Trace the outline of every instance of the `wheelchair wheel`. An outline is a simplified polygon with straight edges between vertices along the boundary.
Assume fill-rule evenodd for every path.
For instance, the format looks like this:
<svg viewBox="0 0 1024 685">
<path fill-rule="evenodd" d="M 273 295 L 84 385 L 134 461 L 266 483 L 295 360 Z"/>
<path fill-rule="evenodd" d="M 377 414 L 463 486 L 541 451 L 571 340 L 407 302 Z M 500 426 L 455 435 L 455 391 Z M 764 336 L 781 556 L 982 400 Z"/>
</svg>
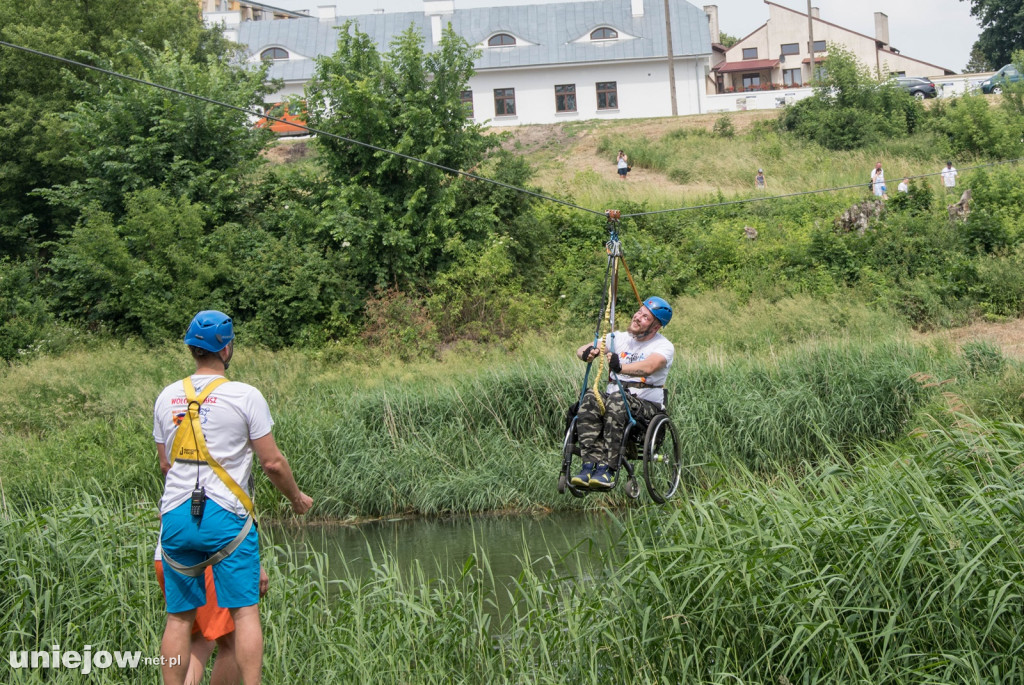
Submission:
<svg viewBox="0 0 1024 685">
<path fill-rule="evenodd" d="M 666 414 L 658 414 L 650 421 L 644 441 L 643 455 L 644 477 L 648 491 L 653 500 L 659 503 L 664 503 L 677 492 L 681 476 L 681 464 L 680 449 L 675 428 Z"/>
<path fill-rule="evenodd" d="M 571 484 L 571 477 L 582 468 L 582 459 L 578 453 L 576 430 L 576 418 L 574 417 L 569 426 L 563 441 L 563 467 L 558 479 L 558 489 L 560 493 L 567 490 L 574 496 L 578 498 L 584 497 L 587 491 Z"/>
</svg>

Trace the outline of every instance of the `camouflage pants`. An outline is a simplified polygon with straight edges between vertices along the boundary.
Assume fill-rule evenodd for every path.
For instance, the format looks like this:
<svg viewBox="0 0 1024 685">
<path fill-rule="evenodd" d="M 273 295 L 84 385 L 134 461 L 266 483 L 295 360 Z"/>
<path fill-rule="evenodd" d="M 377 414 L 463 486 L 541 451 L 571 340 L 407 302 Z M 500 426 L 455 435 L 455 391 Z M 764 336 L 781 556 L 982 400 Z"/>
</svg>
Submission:
<svg viewBox="0 0 1024 685">
<path fill-rule="evenodd" d="M 626 406 L 621 393 L 617 392 L 607 395 L 602 395 L 605 405 L 605 412 L 602 417 L 593 389 L 585 393 L 579 408 L 576 428 L 583 462 L 615 465 L 623 432 L 628 421 Z M 627 391 L 626 400 L 629 405 L 629 410 L 638 425 L 633 428 L 632 435 L 638 435 L 637 431 L 645 428 L 650 421 L 660 410 L 657 404 L 638 398 Z"/>
</svg>

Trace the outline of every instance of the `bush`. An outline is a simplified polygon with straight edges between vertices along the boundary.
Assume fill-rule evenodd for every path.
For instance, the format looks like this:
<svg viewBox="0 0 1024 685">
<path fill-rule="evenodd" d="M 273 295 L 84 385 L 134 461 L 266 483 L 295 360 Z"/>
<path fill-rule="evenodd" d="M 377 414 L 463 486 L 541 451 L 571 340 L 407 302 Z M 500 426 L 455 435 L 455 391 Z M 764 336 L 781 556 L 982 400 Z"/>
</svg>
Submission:
<svg viewBox="0 0 1024 685">
<path fill-rule="evenodd" d="M 39 265 L 29 261 L 13 261 L 5 256 L 0 261 L 0 324 L 0 360 L 10 360 L 29 355 L 35 349 L 41 349 L 48 332 L 53 325 L 53 319 L 38 277 Z"/>
<path fill-rule="evenodd" d="M 928 214 L 932 211 L 934 196 L 927 183 L 920 179 L 911 179 L 908 184 L 908 189 L 907 193 L 895 192 L 890 192 L 887 207 L 890 211 L 905 212 L 912 214 Z"/>
<path fill-rule="evenodd" d="M 713 129 L 714 135 L 724 138 L 732 138 L 735 134 L 735 129 L 731 118 L 727 115 L 723 115 L 716 120 Z"/>
<path fill-rule="evenodd" d="M 825 76 L 816 82 L 814 95 L 787 108 L 780 122 L 783 128 L 832 150 L 853 150 L 888 137 L 913 133 L 923 115 L 923 107 L 906 93 L 889 83 L 879 84 L 853 54 L 840 45 L 829 45 L 829 54 L 823 65 Z"/>
<path fill-rule="evenodd" d="M 980 95 L 967 95 L 953 99 L 948 104 L 940 98 L 933 107 L 927 120 L 927 126 L 944 137 L 948 141 L 951 154 L 956 155 L 972 154 L 1000 159 L 1019 157 L 1024 147 L 1020 139 L 1021 118 L 1005 109 L 990 107 L 986 98 Z"/>
</svg>

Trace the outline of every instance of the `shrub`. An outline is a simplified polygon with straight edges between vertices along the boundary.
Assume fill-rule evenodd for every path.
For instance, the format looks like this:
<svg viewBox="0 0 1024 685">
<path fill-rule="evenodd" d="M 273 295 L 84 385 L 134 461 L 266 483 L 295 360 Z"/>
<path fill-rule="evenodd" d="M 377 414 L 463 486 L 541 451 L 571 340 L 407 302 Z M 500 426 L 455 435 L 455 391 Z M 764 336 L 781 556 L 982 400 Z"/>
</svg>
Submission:
<svg viewBox="0 0 1024 685">
<path fill-rule="evenodd" d="M 735 128 L 731 119 L 728 115 L 723 115 L 715 121 L 713 128 L 714 135 L 724 138 L 732 138 L 735 134 Z"/>
<path fill-rule="evenodd" d="M 402 292 L 394 288 L 379 291 L 365 303 L 365 324 L 361 337 L 384 353 L 405 360 L 420 358 L 438 358 L 440 351 L 440 342 L 435 325 L 430 319 L 424 300 Z"/>
<path fill-rule="evenodd" d="M 981 95 L 966 95 L 952 100 L 947 104 L 940 99 L 932 109 L 928 121 L 929 128 L 946 138 L 953 155 L 973 154 L 1005 159 L 1019 156 L 1022 149 L 1020 138 L 1020 118 L 1011 114 L 1005 109 L 990 107 L 986 98 Z"/>
<path fill-rule="evenodd" d="M 825 76 L 816 82 L 814 95 L 787 108 L 781 120 L 782 127 L 832 150 L 847 150 L 860 148 L 871 142 L 884 138 L 913 132 L 922 115 L 922 106 L 907 94 L 891 84 L 880 84 L 872 78 L 867 68 L 842 46 L 829 45 L 829 54 L 824 63 Z"/>
</svg>

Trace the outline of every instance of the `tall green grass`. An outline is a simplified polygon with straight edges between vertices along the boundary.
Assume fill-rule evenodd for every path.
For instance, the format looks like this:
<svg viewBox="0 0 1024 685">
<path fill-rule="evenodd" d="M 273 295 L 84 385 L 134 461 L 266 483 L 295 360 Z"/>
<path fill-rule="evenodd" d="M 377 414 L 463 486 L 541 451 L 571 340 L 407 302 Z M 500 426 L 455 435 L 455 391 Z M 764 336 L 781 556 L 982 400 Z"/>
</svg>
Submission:
<svg viewBox="0 0 1024 685">
<path fill-rule="evenodd" d="M 292 463 L 301 486 L 317 500 L 315 515 L 328 518 L 413 513 L 437 514 L 508 509 L 550 509 L 606 505 L 606 497 L 576 501 L 555 491 L 564 410 L 578 395 L 584 368 L 570 354 L 581 335 L 539 340 L 510 358 L 492 351 L 467 358 L 465 348 L 443 362 L 371 366 L 298 353 L 239 349 L 230 376 L 257 385 L 267 396 L 276 420 L 275 435 Z M 902 342 L 890 319 L 860 308 L 795 299 L 745 306 L 728 297 L 704 297 L 682 301 L 670 333 L 678 352 L 669 387 L 671 415 L 680 432 L 685 462 L 696 479 L 717 477 L 715 464 L 739 463 L 762 472 L 816 460 L 832 452 L 852 458 L 858 446 L 901 437 L 923 409 L 951 387 L 913 380 L 923 374 L 938 381 L 959 379 L 956 391 L 980 406 L 990 388 L 998 385 L 1003 402 L 1022 394 L 1017 372 L 977 375 L 972 361 L 947 348 Z M 73 353 L 6 368 L 0 383 L 0 399 L 8 409 L 0 419 L 0 488 L 45 506 L 56 493 L 70 488 L 97 494 L 106 488 L 156 502 L 162 484 L 150 436 L 152 402 L 162 386 L 189 372 L 190 360 L 177 346 L 151 350 L 125 344 L 98 351 Z M 265 479 L 258 478 L 258 506 L 267 515 L 287 514 L 282 500 Z"/>
<path fill-rule="evenodd" d="M 365 575 L 330 566 L 325 555 L 274 548 L 263 550 L 272 590 L 261 606 L 266 640 L 265 676 L 268 683 L 317 682 L 588 682 L 1018 683 L 1024 675 L 1024 556 L 1022 552 L 1024 484 L 1019 455 L 1024 448 L 1024 426 L 1015 421 L 982 421 L 960 417 L 959 426 L 935 429 L 919 438 L 860 452 L 854 463 L 827 458 L 796 476 L 781 467 L 771 482 L 739 468 L 722 469 L 722 479 L 672 506 L 623 510 L 619 563 L 598 574 L 574 579 L 540 571 L 529 557 L 501 612 L 485 553 L 474 555 L 459 569 L 441 578 L 418 569 L 400 570 L 385 556 Z M 149 562 L 156 524 L 127 497 L 112 492 L 102 499 L 65 491 L 46 511 L 18 498 L 0 523 L 0 651 L 92 644 L 94 649 L 134 649 L 156 654 L 163 610 Z M 72 671 L 8 671 L 7 682 L 81 682 Z M 153 682 L 156 672 L 141 669 L 101 675 L 100 682 Z"/>
<path fill-rule="evenodd" d="M 578 502 L 555 492 L 565 409 L 578 396 L 584 369 L 566 348 L 479 368 L 455 360 L 409 378 L 401 371 L 375 375 L 364 369 L 317 362 L 300 354 L 239 351 L 231 376 L 254 384 L 265 392 L 276 420 L 275 433 L 303 488 L 317 500 L 315 515 L 327 517 L 368 516 L 410 512 L 436 514 L 504 509 L 539 509 L 605 505 L 604 497 Z M 955 375 L 964 362 L 954 356 L 905 342 L 813 341 L 758 355 L 729 355 L 715 349 L 691 355 L 681 346 L 669 386 L 671 415 L 679 430 L 686 464 L 696 467 L 711 462 L 739 462 L 757 470 L 815 460 L 831 451 L 849 455 L 859 444 L 900 436 L 917 411 L 937 393 L 912 379 L 920 371 L 944 378 Z M 189 372 L 185 356 L 168 349 L 148 356 L 132 347 L 39 361 L 7 377 L 0 399 L 14 408 L 0 420 L 0 476 L 7 492 L 46 504 L 52 493 L 64 489 L 112 488 L 156 501 L 162 487 L 151 436 L 151 403 L 163 385 Z M 285 514 L 282 498 L 260 477 L 256 501 L 264 514 Z"/>
</svg>

